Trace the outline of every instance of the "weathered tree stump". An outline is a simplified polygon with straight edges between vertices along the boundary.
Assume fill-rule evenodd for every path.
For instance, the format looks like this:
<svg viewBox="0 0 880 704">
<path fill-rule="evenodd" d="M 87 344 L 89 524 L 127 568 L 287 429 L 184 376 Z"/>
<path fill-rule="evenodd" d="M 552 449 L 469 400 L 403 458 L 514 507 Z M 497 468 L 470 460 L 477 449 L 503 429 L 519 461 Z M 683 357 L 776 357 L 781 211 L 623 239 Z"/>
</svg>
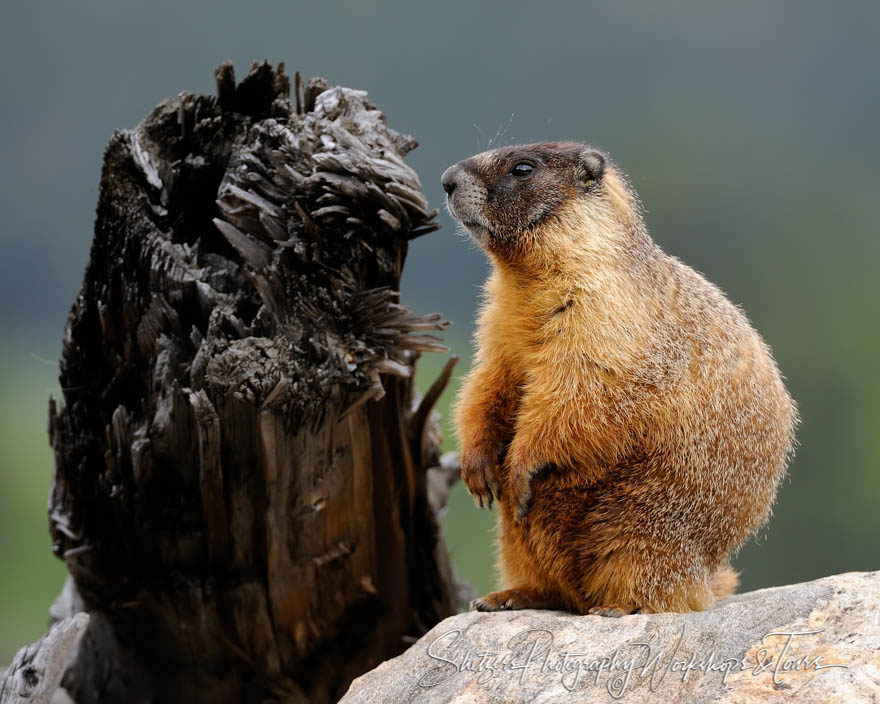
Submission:
<svg viewBox="0 0 880 704">
<path fill-rule="evenodd" d="M 397 293 L 408 240 L 437 229 L 415 173 L 401 159 L 417 142 L 390 129 L 362 91 L 329 87 L 321 78 L 296 84 L 292 106 L 288 77 L 264 62 L 237 85 L 229 63 L 217 69 L 217 98 L 184 93 L 159 105 L 135 130 L 115 133 L 106 150 L 91 259 L 65 331 L 61 367 L 64 406 L 50 402 L 50 433 L 56 461 L 49 513 L 55 553 L 66 562 L 72 583 L 57 615 L 83 607 L 92 617 L 64 683 L 77 702 L 336 701 L 354 677 L 395 654 L 456 608 L 457 594 L 427 489 L 430 467 L 441 489 L 456 473 L 454 462 L 440 463 L 434 403 L 452 365 L 420 404 L 412 380 L 419 351 L 445 349 L 428 332 L 445 326 L 440 315 L 417 316 L 399 303 Z"/>
<path fill-rule="evenodd" d="M 89 615 L 81 612 L 56 622 L 45 636 L 35 643 L 21 648 L 6 672 L 0 670 L 0 704 L 48 704 L 52 702 L 65 671 L 72 659 L 89 621 Z"/>
</svg>

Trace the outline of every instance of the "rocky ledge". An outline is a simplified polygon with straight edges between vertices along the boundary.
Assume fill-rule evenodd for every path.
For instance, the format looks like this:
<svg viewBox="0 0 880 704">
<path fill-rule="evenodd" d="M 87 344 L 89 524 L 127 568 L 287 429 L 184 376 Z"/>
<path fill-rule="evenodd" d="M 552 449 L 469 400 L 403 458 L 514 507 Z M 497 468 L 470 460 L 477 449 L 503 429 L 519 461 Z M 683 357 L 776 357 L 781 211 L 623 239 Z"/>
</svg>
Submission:
<svg viewBox="0 0 880 704">
<path fill-rule="evenodd" d="M 499 703 L 577 701 L 687 702 L 880 702 L 880 572 L 841 574 L 806 583 L 760 590 L 730 597 L 704 613 L 633 615 L 616 619 L 537 610 L 491 613 L 461 613 L 440 623 L 405 652 L 355 680 L 341 702 L 348 704 L 393 704 L 409 702 Z"/>
</svg>

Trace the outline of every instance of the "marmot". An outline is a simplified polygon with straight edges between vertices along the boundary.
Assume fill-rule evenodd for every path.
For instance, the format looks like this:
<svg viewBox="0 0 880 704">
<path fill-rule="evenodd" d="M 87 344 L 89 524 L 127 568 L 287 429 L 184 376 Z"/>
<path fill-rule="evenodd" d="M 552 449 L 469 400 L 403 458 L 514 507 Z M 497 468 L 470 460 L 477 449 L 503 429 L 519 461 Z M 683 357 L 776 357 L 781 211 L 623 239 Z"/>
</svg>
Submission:
<svg viewBox="0 0 880 704">
<path fill-rule="evenodd" d="M 499 571 L 505 588 L 473 601 L 471 609 L 555 608 L 598 614 L 701 610 L 735 590 L 738 581 L 729 556 L 766 521 L 793 449 L 797 414 L 770 351 L 741 310 L 703 276 L 660 249 L 647 233 L 638 199 L 627 178 L 604 153 L 585 144 L 566 142 L 507 147 L 479 154 L 447 169 L 441 178 L 449 210 L 490 257 L 493 267 L 478 321 L 476 358 L 454 405 L 463 480 L 480 506 L 499 505 Z"/>
</svg>

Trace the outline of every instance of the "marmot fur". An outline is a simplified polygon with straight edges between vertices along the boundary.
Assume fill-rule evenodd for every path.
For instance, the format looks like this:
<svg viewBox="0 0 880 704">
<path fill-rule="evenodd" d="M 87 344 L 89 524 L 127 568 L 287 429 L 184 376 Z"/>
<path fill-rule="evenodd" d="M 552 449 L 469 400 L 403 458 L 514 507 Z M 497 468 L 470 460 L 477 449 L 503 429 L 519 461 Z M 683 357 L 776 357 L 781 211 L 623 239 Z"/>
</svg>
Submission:
<svg viewBox="0 0 880 704">
<path fill-rule="evenodd" d="M 797 414 L 769 349 L 741 311 L 700 274 L 661 250 L 647 233 L 637 197 L 623 174 L 602 152 L 581 143 L 544 143 L 503 148 L 476 155 L 449 168 L 442 177 L 450 212 L 488 254 L 493 265 L 478 320 L 476 360 L 457 398 L 455 414 L 464 483 L 481 506 L 499 505 L 499 568 L 505 588 L 472 602 L 475 609 L 555 608 L 602 614 L 701 610 L 735 590 L 737 579 L 729 555 L 765 523 L 792 452 Z"/>
</svg>

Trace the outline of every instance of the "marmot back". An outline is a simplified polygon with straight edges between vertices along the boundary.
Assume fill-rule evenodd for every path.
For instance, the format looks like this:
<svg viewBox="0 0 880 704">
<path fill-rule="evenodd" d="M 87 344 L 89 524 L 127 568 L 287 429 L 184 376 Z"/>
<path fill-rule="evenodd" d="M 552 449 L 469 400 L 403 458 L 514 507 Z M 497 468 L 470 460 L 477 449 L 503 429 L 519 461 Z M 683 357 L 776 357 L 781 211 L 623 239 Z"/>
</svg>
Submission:
<svg viewBox="0 0 880 704">
<path fill-rule="evenodd" d="M 442 175 L 449 209 L 490 257 L 494 268 L 485 286 L 474 364 L 456 400 L 455 419 L 462 452 L 462 477 L 479 506 L 499 505 L 499 566 L 505 589 L 472 602 L 476 609 L 558 608 L 611 615 L 636 611 L 698 611 L 736 588 L 728 557 L 766 521 L 792 452 L 797 414 L 768 348 L 740 310 L 698 273 L 662 251 L 647 234 L 637 198 L 624 175 L 601 152 L 581 143 L 544 143 L 487 151 L 453 166 Z"/>
</svg>

